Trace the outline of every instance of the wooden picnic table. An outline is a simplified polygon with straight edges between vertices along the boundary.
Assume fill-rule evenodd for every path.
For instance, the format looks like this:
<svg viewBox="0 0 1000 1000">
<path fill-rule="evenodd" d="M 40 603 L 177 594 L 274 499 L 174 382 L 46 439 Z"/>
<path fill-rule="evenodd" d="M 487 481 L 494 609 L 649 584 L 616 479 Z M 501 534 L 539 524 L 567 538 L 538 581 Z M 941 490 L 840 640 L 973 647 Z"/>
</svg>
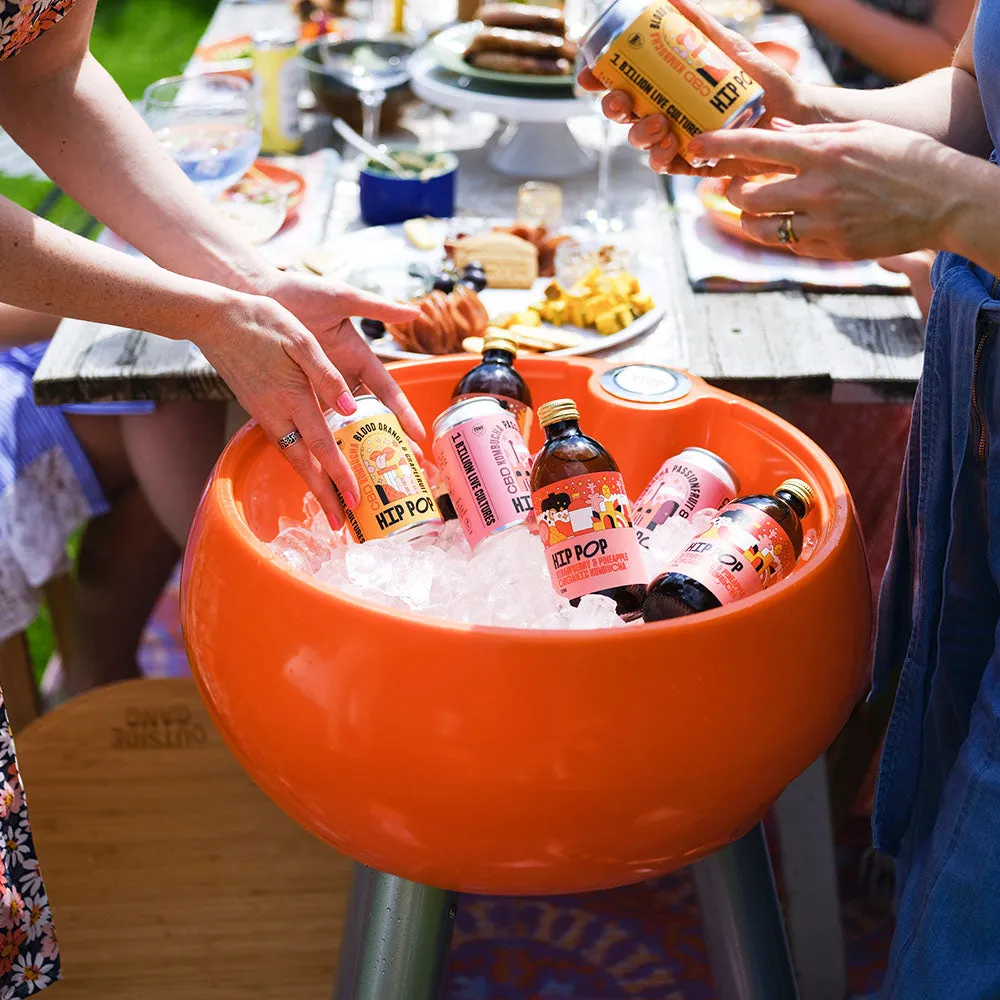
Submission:
<svg viewBox="0 0 1000 1000">
<path fill-rule="evenodd" d="M 907 397 L 920 374 L 924 328 L 915 300 L 904 294 L 819 294 L 800 291 L 694 292 L 688 282 L 666 185 L 619 136 L 612 167 L 617 211 L 632 222 L 640 252 L 657 261 L 663 286 L 651 290 L 668 311 L 658 329 L 605 355 L 610 358 L 649 361 L 678 367 L 761 398 L 773 393 L 816 391 L 827 395 L 834 384 L 851 383 Z M 134 331 L 66 319 L 60 326 L 35 379 L 36 399 L 44 404 L 116 400 L 231 399 L 227 386 L 193 345 Z M 518 180 L 493 173 L 482 146 L 496 127 L 495 119 L 481 114 L 449 116 L 423 106 L 404 122 L 426 141 L 456 148 L 460 159 L 459 203 L 461 212 L 490 217 L 512 216 Z M 210 41 L 263 29 L 290 17 L 285 2 L 245 3 L 222 0 L 204 39 Z M 342 181 L 331 200 L 326 238 L 335 246 L 337 232 L 358 227 L 356 185 Z M 596 181 L 593 173 L 562 182 L 566 220 L 578 219 L 593 203 Z M 580 141 L 598 143 L 599 124 L 596 116 L 575 123 Z M 813 77 L 826 71 L 812 49 Z"/>
</svg>

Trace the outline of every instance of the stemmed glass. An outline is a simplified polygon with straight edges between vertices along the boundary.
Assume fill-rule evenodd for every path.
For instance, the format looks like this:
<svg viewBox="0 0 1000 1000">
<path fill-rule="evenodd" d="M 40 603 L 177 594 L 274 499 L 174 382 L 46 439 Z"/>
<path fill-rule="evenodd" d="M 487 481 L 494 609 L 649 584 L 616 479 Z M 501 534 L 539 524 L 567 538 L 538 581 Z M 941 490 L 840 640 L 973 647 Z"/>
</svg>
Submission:
<svg viewBox="0 0 1000 1000">
<path fill-rule="evenodd" d="M 612 139 L 612 124 L 601 112 L 599 96 L 595 99 L 577 86 L 577 95 L 594 101 L 600 129 L 600 142 L 598 154 L 598 179 L 593 204 L 583 215 L 581 223 L 599 234 L 624 231 L 627 222 L 613 213 L 611 193 L 611 164 L 614 146 Z M 575 12 L 584 28 L 594 21 L 610 0 L 578 0 Z M 576 69 L 577 73 L 583 68 L 582 58 L 578 57 Z"/>
<path fill-rule="evenodd" d="M 407 83 L 410 79 L 409 60 L 414 49 L 403 42 L 385 39 L 384 32 L 374 28 L 362 29 L 350 39 L 320 45 L 320 55 L 324 68 L 333 77 L 356 91 L 362 104 L 363 122 L 363 137 L 371 143 L 377 143 L 382 109 L 389 90 Z"/>
<path fill-rule="evenodd" d="M 255 95 L 249 82 L 231 75 L 206 73 L 193 76 L 162 79 L 150 85 L 143 95 L 143 116 L 164 148 L 183 171 L 210 199 L 214 199 L 245 175 L 257 158 L 261 143 L 261 124 L 257 112 Z"/>
</svg>

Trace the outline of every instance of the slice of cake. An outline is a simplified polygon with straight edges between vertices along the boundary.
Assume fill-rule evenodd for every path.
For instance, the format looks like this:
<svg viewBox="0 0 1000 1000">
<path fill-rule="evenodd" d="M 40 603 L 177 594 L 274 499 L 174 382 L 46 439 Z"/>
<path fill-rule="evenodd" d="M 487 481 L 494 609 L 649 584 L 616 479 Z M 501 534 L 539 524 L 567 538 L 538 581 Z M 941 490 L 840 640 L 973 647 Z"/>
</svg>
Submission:
<svg viewBox="0 0 1000 1000">
<path fill-rule="evenodd" d="M 507 233 L 499 232 L 490 232 L 464 236 L 451 243 L 452 256 L 456 267 L 461 271 L 467 264 L 477 262 L 482 265 L 486 276 L 488 287 L 526 289 L 531 288 L 538 275 L 538 250 L 532 243 Z"/>
</svg>

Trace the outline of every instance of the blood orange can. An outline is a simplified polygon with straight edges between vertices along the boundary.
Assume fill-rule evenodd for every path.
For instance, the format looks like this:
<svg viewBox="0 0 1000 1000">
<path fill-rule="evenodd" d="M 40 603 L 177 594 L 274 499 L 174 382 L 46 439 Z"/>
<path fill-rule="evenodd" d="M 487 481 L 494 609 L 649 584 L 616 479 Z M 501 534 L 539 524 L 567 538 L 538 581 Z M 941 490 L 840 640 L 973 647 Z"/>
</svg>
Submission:
<svg viewBox="0 0 1000 1000">
<path fill-rule="evenodd" d="M 372 394 L 356 397 L 357 411 L 349 417 L 331 413 L 327 418 L 337 443 L 354 473 L 360 488 L 360 499 L 354 510 L 344 506 L 351 537 L 359 543 L 404 533 L 410 538 L 436 535 L 444 523 L 412 447 L 394 414 Z"/>
</svg>

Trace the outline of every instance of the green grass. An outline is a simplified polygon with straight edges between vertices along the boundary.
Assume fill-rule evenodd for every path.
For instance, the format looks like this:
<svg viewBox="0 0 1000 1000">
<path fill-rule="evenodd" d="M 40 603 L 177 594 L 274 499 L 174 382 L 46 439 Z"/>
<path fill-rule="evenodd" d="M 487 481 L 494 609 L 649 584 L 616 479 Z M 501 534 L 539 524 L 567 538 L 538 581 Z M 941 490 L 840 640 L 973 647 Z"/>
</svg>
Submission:
<svg viewBox="0 0 1000 1000">
<path fill-rule="evenodd" d="M 91 42 L 92 51 L 132 100 L 139 99 L 148 84 L 160 78 L 180 73 L 191 56 L 216 6 L 216 0 L 99 0 Z"/>
<path fill-rule="evenodd" d="M 217 0 L 99 0 L 91 42 L 92 51 L 119 84 L 130 100 L 137 100 L 150 83 L 160 78 L 180 73 L 191 56 L 215 9 Z M 50 182 L 31 178 L 11 178 L 0 175 L 0 195 L 35 212 L 52 189 Z M 29 629 L 27 636 L 36 673 L 39 677 L 55 648 L 47 609 Z M 46 214 L 47 219 L 73 231 L 82 231 L 90 216 L 69 198 L 63 195 Z M 76 552 L 78 538 L 70 542 L 71 554 Z"/>
</svg>

